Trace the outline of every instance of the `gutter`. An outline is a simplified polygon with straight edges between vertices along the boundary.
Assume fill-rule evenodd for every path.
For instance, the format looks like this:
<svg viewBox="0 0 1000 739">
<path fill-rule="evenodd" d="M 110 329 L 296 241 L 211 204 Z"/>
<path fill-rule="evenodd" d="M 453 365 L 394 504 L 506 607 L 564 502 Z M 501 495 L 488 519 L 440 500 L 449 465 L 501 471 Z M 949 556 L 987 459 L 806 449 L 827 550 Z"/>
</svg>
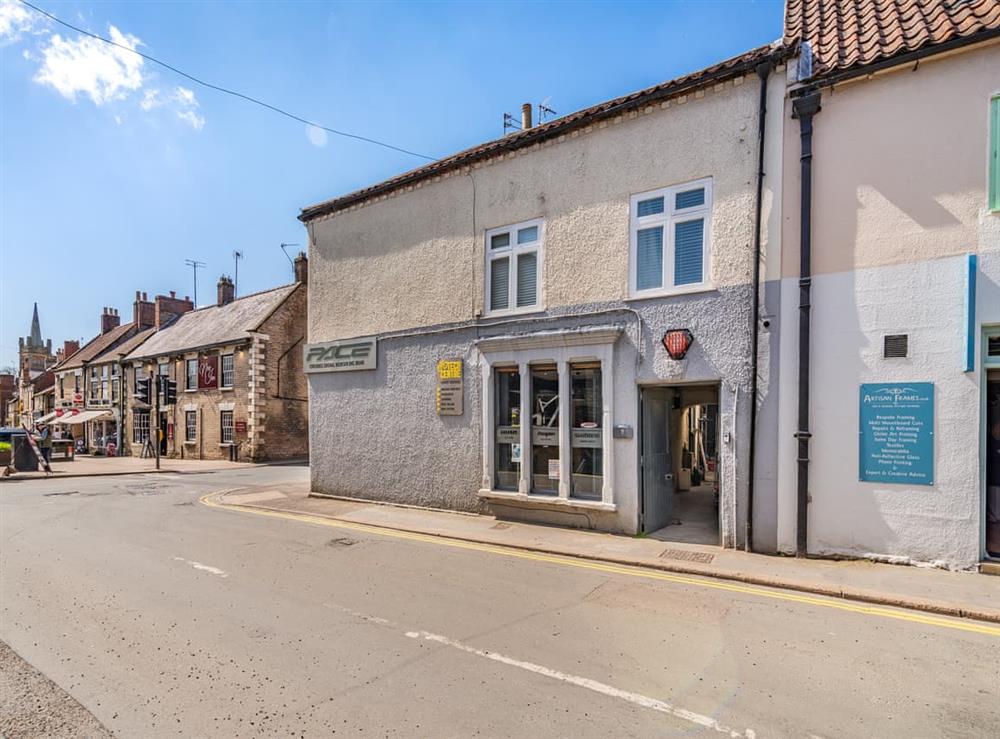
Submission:
<svg viewBox="0 0 1000 739">
<path fill-rule="evenodd" d="M 819 90 L 811 89 L 793 100 L 793 118 L 798 119 L 800 124 L 800 245 L 798 383 L 798 429 L 795 434 L 798 443 L 797 464 L 797 512 L 796 555 L 802 557 L 807 556 L 808 532 L 809 476 L 809 426 L 811 298 L 811 268 L 812 160 L 813 116 L 821 110 L 820 101 L 821 96 Z"/>
<path fill-rule="evenodd" d="M 757 66 L 756 71 L 760 81 L 760 92 L 758 112 L 758 165 L 754 221 L 755 226 L 754 243 L 753 298 L 751 332 L 751 383 L 750 430 L 748 476 L 748 491 L 744 549 L 750 553 L 753 549 L 753 524 L 755 481 L 755 467 L 758 390 L 760 300 L 760 285 L 762 236 L 761 232 L 762 220 L 762 193 L 765 174 L 764 167 L 767 97 L 768 79 L 774 68 L 773 60 L 768 59 Z"/>
<path fill-rule="evenodd" d="M 808 81 L 808 87 L 792 91 L 791 96 L 796 97 L 807 95 L 817 87 L 832 87 L 838 84 L 862 77 L 873 75 L 879 72 L 938 55 L 994 40 L 1000 39 L 1000 27 L 997 27 L 966 36 L 894 56 L 872 63 L 838 72 L 818 76 Z"/>
</svg>

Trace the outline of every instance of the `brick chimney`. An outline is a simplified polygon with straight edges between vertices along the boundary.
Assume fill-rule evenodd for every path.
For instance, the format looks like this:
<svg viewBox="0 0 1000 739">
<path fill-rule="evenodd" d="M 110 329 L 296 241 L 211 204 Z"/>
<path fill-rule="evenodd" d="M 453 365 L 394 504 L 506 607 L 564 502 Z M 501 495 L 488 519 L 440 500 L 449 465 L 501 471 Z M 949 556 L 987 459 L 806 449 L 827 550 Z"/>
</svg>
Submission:
<svg viewBox="0 0 1000 739">
<path fill-rule="evenodd" d="M 294 269 L 295 281 L 306 285 L 308 281 L 308 261 L 305 252 L 300 251 L 294 261 Z"/>
<path fill-rule="evenodd" d="M 104 334 L 120 325 L 120 317 L 117 310 L 109 307 L 104 307 L 101 316 L 101 334 Z"/>
<path fill-rule="evenodd" d="M 133 320 L 139 331 L 145 330 L 155 326 L 155 307 L 153 303 L 149 301 L 145 292 L 136 291 L 135 300 L 133 307 Z"/>
<path fill-rule="evenodd" d="M 169 296 L 159 295 L 155 296 L 154 326 L 158 329 L 162 328 L 184 313 L 194 309 L 193 303 L 186 295 L 184 299 L 177 298 L 175 291 L 170 291 Z"/>
<path fill-rule="evenodd" d="M 223 306 L 232 302 L 235 297 L 235 289 L 233 281 L 227 276 L 224 275 L 220 277 L 217 288 L 217 305 Z"/>
<path fill-rule="evenodd" d="M 79 341 L 75 340 L 64 340 L 64 346 L 56 351 L 56 359 L 57 363 L 60 363 L 74 354 L 79 350 Z"/>
</svg>

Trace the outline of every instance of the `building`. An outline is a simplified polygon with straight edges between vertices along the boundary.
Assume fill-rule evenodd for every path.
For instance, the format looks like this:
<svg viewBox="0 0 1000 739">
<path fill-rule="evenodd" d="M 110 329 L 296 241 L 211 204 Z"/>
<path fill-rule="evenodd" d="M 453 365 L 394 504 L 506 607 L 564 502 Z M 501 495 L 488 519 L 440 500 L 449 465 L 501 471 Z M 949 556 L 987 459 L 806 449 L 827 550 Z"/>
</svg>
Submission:
<svg viewBox="0 0 1000 739">
<path fill-rule="evenodd" d="M 780 45 L 757 49 L 693 74 L 532 127 L 530 106 L 525 106 L 523 130 L 364 189 L 302 210 L 300 218 L 309 228 L 312 279 L 306 371 L 309 379 L 312 488 L 319 493 L 469 511 L 633 534 L 658 531 L 664 537 L 742 547 L 746 538 L 753 398 L 752 329 L 757 251 L 769 248 L 757 223 L 777 218 L 780 193 L 757 190 L 759 168 L 780 169 L 780 136 L 760 146 L 764 117 L 780 128 L 787 51 Z"/>
<path fill-rule="evenodd" d="M 121 387 L 121 348 L 133 350 L 139 345 L 138 336 L 144 341 L 154 331 L 168 325 L 183 313 L 192 309 L 194 304 L 188 298 L 180 299 L 172 291 L 169 296 L 159 295 L 149 302 L 146 293 L 137 292 L 133 306 L 133 321 L 124 325 L 116 308 L 104 307 L 100 319 L 100 333 L 56 367 L 56 412 L 50 420 L 71 431 L 77 440 L 82 439 L 85 451 L 104 453 L 112 442 L 116 453 L 122 449 L 120 438 L 123 393 Z"/>
<path fill-rule="evenodd" d="M 31 323 L 30 334 L 26 337 L 19 337 L 18 341 L 19 363 L 19 369 L 22 373 L 26 369 L 30 374 L 43 372 L 55 363 L 55 357 L 52 352 L 52 344 L 51 339 L 43 340 L 41 334 L 37 303 L 33 307 L 33 314 Z"/>
<path fill-rule="evenodd" d="M 306 333 L 307 261 L 304 254 L 295 259 L 295 283 L 237 298 L 232 280 L 224 276 L 217 285 L 217 304 L 186 312 L 166 328 L 159 329 L 122 359 L 127 385 L 134 389 L 137 380 L 157 374 L 177 382 L 177 401 L 169 406 L 161 396 L 155 404 L 142 404 L 131 391 L 127 398 L 128 434 L 125 442 L 133 455 L 141 454 L 152 433 L 153 443 L 159 436 L 160 452 L 163 456 L 204 459 L 279 460 L 308 456 L 308 403 L 302 367 L 302 348 Z"/>
<path fill-rule="evenodd" d="M 52 339 L 43 340 L 41 333 L 37 302 L 34 306 L 29 336 L 18 339 L 18 373 L 13 390 L 6 403 L 6 413 L 7 423 L 13 425 L 34 424 L 42 414 L 42 409 L 35 406 L 44 399 L 35 397 L 36 392 L 40 392 L 51 384 L 51 378 L 46 376 L 47 371 L 56 363 L 56 357 L 52 352 Z"/>
<path fill-rule="evenodd" d="M 9 404 L 14 400 L 16 392 L 16 375 L 9 373 L 0 373 L 0 427 L 6 427 L 15 420 L 9 416 L 10 411 Z"/>
<path fill-rule="evenodd" d="M 779 486 L 773 509 L 779 551 L 934 563 L 955 568 L 974 567 L 983 557 L 1000 557 L 1000 113 L 1000 4 L 993 0 L 830 3 L 822 0 L 787 0 L 785 43 L 802 45 L 803 79 L 791 85 L 785 105 L 782 253 L 779 319 L 783 328 L 773 347 L 780 358 Z M 800 326 L 809 340 L 800 344 Z"/>
</svg>

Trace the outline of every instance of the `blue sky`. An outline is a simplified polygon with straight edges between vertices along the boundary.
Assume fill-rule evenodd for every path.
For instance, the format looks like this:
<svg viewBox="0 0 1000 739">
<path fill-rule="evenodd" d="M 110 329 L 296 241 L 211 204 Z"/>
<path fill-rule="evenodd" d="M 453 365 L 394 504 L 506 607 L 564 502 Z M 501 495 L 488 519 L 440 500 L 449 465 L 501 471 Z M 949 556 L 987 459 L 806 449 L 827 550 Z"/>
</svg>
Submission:
<svg viewBox="0 0 1000 739">
<path fill-rule="evenodd" d="M 238 282 L 241 295 L 291 281 L 291 268 L 278 243 L 306 241 L 305 231 L 296 219 L 299 208 L 378 181 L 422 163 L 413 157 L 317 132 L 265 110 L 196 85 L 154 65 L 44 21 L 12 0 L 0 0 L 0 367 L 16 363 L 17 337 L 28 332 L 32 302 L 38 301 L 43 334 L 59 346 L 67 338 L 89 339 L 97 332 L 102 305 L 116 307 L 129 322 L 134 292 L 192 294 L 192 275 L 184 260 L 193 257 L 209 265 L 199 272 L 199 303 L 211 301 L 219 274 L 233 272 L 232 250 L 244 251 Z M 781 36 L 782 6 L 780 0 L 635 3 L 471 3 L 62 2 L 32 1 L 73 24 L 119 40 L 204 79 L 263 99 L 306 118 L 439 157 L 501 135 L 502 112 L 518 113 L 521 102 L 544 102 L 561 114 L 693 71 Z"/>
</svg>

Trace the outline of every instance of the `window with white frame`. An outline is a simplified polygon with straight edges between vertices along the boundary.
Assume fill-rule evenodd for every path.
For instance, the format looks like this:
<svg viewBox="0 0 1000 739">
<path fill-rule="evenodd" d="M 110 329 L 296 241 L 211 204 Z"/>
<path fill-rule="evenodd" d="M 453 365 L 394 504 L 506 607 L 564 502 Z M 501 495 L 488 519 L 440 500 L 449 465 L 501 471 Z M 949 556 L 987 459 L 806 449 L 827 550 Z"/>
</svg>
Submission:
<svg viewBox="0 0 1000 739">
<path fill-rule="evenodd" d="M 185 388 L 188 390 L 195 390 L 198 386 L 198 359 L 196 358 L 186 359 L 186 381 Z"/>
<path fill-rule="evenodd" d="M 132 416 L 132 439 L 133 443 L 141 444 L 149 439 L 150 429 L 150 413 L 148 410 L 134 409 Z"/>
<path fill-rule="evenodd" d="M 222 410 L 220 413 L 220 439 L 222 444 L 229 444 L 233 442 L 234 429 L 233 420 L 233 410 Z"/>
<path fill-rule="evenodd" d="M 709 279 L 710 222 L 712 204 L 712 179 L 705 179 L 635 195 L 631 199 L 630 262 L 630 293 L 634 296 L 668 293 L 708 285 Z"/>
<path fill-rule="evenodd" d="M 231 353 L 221 355 L 221 388 L 233 388 L 235 378 L 234 365 L 234 355 Z"/>
<path fill-rule="evenodd" d="M 540 308 L 542 261 L 544 222 L 540 219 L 534 220 L 486 231 L 486 312 L 490 314 L 535 310 Z"/>
<path fill-rule="evenodd" d="M 185 440 L 190 442 L 196 440 L 197 434 L 197 411 L 190 410 L 185 412 Z"/>
</svg>

